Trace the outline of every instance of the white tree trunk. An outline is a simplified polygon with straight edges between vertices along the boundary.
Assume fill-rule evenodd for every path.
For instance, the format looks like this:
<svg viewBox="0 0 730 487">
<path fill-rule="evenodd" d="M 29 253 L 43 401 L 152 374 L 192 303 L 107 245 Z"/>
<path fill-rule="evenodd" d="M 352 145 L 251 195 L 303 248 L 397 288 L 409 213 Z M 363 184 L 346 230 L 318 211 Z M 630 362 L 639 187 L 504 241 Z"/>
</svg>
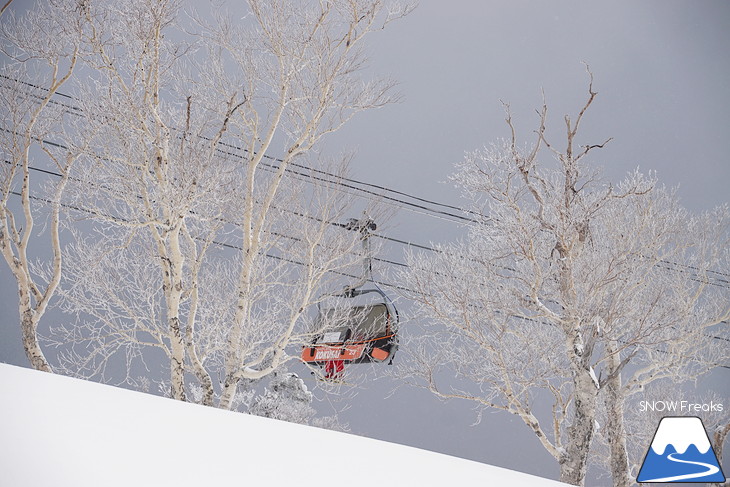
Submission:
<svg viewBox="0 0 730 487">
<path fill-rule="evenodd" d="M 21 324 L 23 345 L 25 350 L 26 355 L 32 367 L 37 370 L 48 372 L 53 372 L 47 361 L 38 341 L 37 331 L 38 323 L 37 315 L 28 307 L 21 304 Z"/>
<path fill-rule="evenodd" d="M 574 396 L 574 411 L 572 421 L 567 431 L 568 439 L 564 453 L 560 460 L 560 480 L 571 485 L 583 486 L 585 479 L 590 448 L 595 430 L 596 412 L 596 397 L 597 389 L 588 369 L 582 362 L 574 361 L 571 366 L 575 389 Z"/>
<path fill-rule="evenodd" d="M 608 364 L 607 370 L 608 378 L 602 392 L 607 396 L 604 400 L 606 405 L 607 422 L 605 426 L 607 440 L 610 452 L 609 464 L 614 487 L 628 487 L 633 483 L 631 479 L 626 439 L 626 432 L 624 422 L 624 392 L 621 378 L 619 349 L 617 343 L 612 340 L 607 344 Z"/>
<path fill-rule="evenodd" d="M 178 223 L 169 233 L 167 245 L 163 242 L 158 243 L 163 255 L 164 281 L 163 288 L 165 299 L 170 345 L 170 367 L 171 397 L 175 399 L 185 401 L 185 343 L 181 326 L 180 311 L 183 289 L 183 269 L 184 259 L 180 247 L 180 227 Z"/>
</svg>

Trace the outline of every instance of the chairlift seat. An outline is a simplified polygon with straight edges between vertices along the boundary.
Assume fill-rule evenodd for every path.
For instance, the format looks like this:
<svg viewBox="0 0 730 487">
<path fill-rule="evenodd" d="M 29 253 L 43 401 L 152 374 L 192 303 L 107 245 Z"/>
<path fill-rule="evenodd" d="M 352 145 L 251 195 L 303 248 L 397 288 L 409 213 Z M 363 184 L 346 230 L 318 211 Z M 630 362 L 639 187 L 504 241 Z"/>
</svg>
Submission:
<svg viewBox="0 0 730 487">
<path fill-rule="evenodd" d="M 397 311 L 387 302 L 353 306 L 344 310 L 331 308 L 321 311 L 316 322 L 317 328 L 326 328 L 324 332 L 316 336 L 312 344 L 303 348 L 301 358 L 306 364 L 321 365 L 333 360 L 341 360 L 347 363 L 356 363 L 383 362 L 393 358 L 398 346 L 397 337 Z M 359 295 L 371 291 L 383 295 L 379 290 L 359 291 Z"/>
</svg>

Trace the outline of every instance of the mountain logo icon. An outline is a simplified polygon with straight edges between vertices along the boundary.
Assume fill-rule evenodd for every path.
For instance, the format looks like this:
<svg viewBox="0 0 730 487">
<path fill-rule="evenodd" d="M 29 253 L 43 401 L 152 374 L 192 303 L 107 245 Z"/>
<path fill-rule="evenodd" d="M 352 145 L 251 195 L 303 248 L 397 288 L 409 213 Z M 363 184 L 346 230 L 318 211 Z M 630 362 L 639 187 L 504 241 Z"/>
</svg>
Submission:
<svg viewBox="0 0 730 487">
<path fill-rule="evenodd" d="M 637 482 L 644 483 L 669 483 L 682 482 L 695 483 L 716 482 L 721 483 L 726 480 L 711 444 L 701 419 L 697 417 L 665 417 L 661 420 L 645 457 L 637 478 Z"/>
</svg>

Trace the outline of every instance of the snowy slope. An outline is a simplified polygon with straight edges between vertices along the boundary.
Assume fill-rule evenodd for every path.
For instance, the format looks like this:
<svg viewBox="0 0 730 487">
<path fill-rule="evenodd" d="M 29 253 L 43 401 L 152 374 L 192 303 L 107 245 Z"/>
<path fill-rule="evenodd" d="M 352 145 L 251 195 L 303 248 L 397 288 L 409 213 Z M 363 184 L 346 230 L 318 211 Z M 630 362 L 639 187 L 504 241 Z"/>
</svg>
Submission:
<svg viewBox="0 0 730 487">
<path fill-rule="evenodd" d="M 0 484 L 17 487 L 32 486 L 168 486 L 265 485 L 269 486 L 334 484 L 352 486 L 395 485 L 405 486 L 486 485 L 518 487 L 557 487 L 565 484 L 445 455 L 361 437 L 199 406 L 117 388 L 7 365 L 0 363 Z"/>
</svg>

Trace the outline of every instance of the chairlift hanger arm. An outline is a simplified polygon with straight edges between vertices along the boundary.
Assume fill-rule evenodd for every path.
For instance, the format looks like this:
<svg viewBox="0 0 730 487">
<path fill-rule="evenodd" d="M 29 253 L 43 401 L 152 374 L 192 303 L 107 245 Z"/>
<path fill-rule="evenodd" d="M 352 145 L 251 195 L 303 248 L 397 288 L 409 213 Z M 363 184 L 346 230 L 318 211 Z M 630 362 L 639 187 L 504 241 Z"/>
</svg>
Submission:
<svg viewBox="0 0 730 487">
<path fill-rule="evenodd" d="M 346 295 L 353 292 L 358 288 L 363 286 L 368 280 L 372 281 L 372 253 L 370 243 L 371 232 L 375 230 L 377 226 L 373 220 L 366 215 L 365 213 L 363 219 L 359 220 L 352 218 L 345 223 L 344 228 L 350 230 L 360 232 L 363 251 L 364 256 L 363 261 L 363 273 L 361 279 L 356 283 L 352 285 L 346 286 L 343 292 Z"/>
</svg>

